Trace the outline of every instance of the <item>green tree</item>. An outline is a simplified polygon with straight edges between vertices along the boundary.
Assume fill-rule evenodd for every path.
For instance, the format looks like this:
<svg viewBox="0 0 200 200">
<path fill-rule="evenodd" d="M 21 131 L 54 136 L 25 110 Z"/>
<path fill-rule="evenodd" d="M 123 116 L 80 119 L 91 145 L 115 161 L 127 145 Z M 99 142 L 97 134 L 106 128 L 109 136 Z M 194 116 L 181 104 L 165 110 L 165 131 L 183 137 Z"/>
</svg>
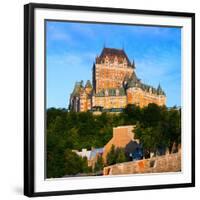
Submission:
<svg viewBox="0 0 200 200">
<path fill-rule="evenodd" d="M 66 148 L 76 149 L 79 150 L 81 149 L 80 144 L 79 133 L 77 128 L 72 128 L 68 130 L 65 136 L 66 143 L 66 145 L 67 143 Z"/>
<path fill-rule="evenodd" d="M 47 131 L 47 177 L 50 178 L 57 177 L 61 177 L 65 174 L 64 169 L 64 150 L 65 150 L 62 139 L 61 141 L 60 139 L 60 135 Z"/>
<path fill-rule="evenodd" d="M 156 154 L 157 150 L 161 148 L 164 149 L 168 148 L 171 150 L 172 147 L 174 143 L 176 144 L 180 144 L 181 142 L 181 118 L 180 111 L 176 109 L 173 109 L 167 110 L 166 107 L 160 107 L 154 104 L 149 104 L 149 106 L 145 108 L 143 113 L 144 117 L 142 121 L 138 122 L 136 125 L 136 129 L 134 130 L 135 134 L 135 137 L 140 140 L 141 144 L 143 145 L 143 149 L 145 154 L 145 157 L 149 157 L 150 152 L 154 152 Z"/>
<path fill-rule="evenodd" d="M 98 172 L 103 170 L 104 164 L 103 165 L 103 160 L 102 156 L 98 156 L 97 161 L 95 164 L 94 171 L 94 172 Z"/>
<path fill-rule="evenodd" d="M 178 147 L 178 144 L 181 144 L 181 114 L 180 110 L 174 109 L 170 109 L 170 111 L 168 113 L 168 117 L 166 129 L 166 138 L 168 138 L 168 145 L 170 152 L 171 152 L 173 144 L 176 144 Z"/>
<path fill-rule="evenodd" d="M 115 148 L 115 147 L 113 144 L 110 151 L 107 155 L 106 164 L 108 165 L 112 165 L 118 163 L 120 163 L 128 161 L 128 158 L 126 157 L 125 150 L 124 148 Z"/>
<path fill-rule="evenodd" d="M 125 154 L 125 150 L 122 148 L 117 148 L 116 151 L 116 163 L 120 163 L 128 161 L 126 155 Z"/>
<path fill-rule="evenodd" d="M 156 151 L 159 145 L 160 138 L 160 130 L 156 127 L 144 127 L 146 128 L 137 127 L 135 131 L 135 137 L 140 140 L 141 145 L 142 144 L 144 151 L 144 155 L 147 159 L 150 155 L 150 152 L 152 152 L 156 153 Z"/>
<path fill-rule="evenodd" d="M 112 144 L 111 149 L 110 151 L 107 155 L 106 161 L 107 165 L 112 165 L 116 163 L 116 159 L 115 146 L 113 145 Z"/>
<path fill-rule="evenodd" d="M 64 159 L 65 157 L 64 165 L 65 175 L 75 175 L 79 173 L 81 173 L 88 172 L 87 165 L 87 159 L 83 158 L 82 158 L 79 156 L 74 152 L 73 153 L 70 149 L 66 149 L 64 156 L 65 155 Z"/>
<path fill-rule="evenodd" d="M 141 120 L 143 124 L 147 127 L 149 127 L 156 126 L 159 122 L 161 119 L 162 115 L 162 111 L 161 107 L 156 104 L 152 103 L 151 104 L 147 104 L 149 105 L 143 108 L 142 120 Z"/>
<path fill-rule="evenodd" d="M 83 157 L 82 160 L 82 172 L 84 173 L 88 173 L 92 172 L 92 167 L 89 167 L 88 164 L 87 157 Z"/>
<path fill-rule="evenodd" d="M 84 148 L 90 149 L 92 146 L 97 148 L 102 147 L 112 138 L 113 131 L 113 127 L 124 125 L 136 124 L 135 137 L 139 139 L 143 146 L 143 150 L 148 158 L 150 152 L 155 152 L 160 148 L 169 148 L 171 152 L 173 144 L 181 144 L 181 111 L 176 108 L 169 109 L 164 106 L 161 107 L 155 104 L 150 104 L 143 108 L 133 105 L 128 105 L 122 113 L 118 114 L 103 113 L 100 115 L 94 115 L 89 112 L 83 112 L 79 113 L 73 112 L 69 112 L 65 109 L 61 109 L 51 108 L 47 110 L 47 129 L 46 133 L 47 149 L 47 177 L 61 177 L 65 175 L 68 170 L 66 165 L 69 162 L 65 159 L 67 155 L 72 156 L 72 160 L 77 159 L 76 165 L 81 166 L 78 173 L 88 173 L 85 171 L 92 171 L 87 166 L 87 162 L 82 160 L 86 158 L 80 160 L 78 156 L 71 153 L 66 153 L 66 149 L 73 149 L 80 150 Z M 122 150 L 117 153 L 117 149 L 113 146 L 107 157 L 107 163 L 111 165 L 117 162 L 122 162 L 125 160 Z M 73 160 L 72 164 L 76 164 Z"/>
</svg>

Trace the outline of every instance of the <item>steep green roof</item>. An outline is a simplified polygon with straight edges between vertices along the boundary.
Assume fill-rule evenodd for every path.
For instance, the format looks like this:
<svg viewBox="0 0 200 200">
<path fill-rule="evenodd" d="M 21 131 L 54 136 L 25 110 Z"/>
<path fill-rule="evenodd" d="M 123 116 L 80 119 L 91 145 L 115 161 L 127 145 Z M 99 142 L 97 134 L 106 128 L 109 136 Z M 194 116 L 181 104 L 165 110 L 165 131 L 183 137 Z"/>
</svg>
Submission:
<svg viewBox="0 0 200 200">
<path fill-rule="evenodd" d="M 126 95 L 125 90 L 124 88 L 119 88 L 119 96 L 125 96 Z"/>
<path fill-rule="evenodd" d="M 89 87 L 92 88 L 92 84 L 91 84 L 90 80 L 87 80 L 85 87 Z"/>
<path fill-rule="evenodd" d="M 133 72 L 132 76 L 128 79 L 127 83 L 126 88 L 137 87 L 141 88 L 143 90 L 149 92 L 151 90 L 153 94 L 164 95 L 165 95 L 165 93 L 162 89 L 160 85 L 161 84 L 159 84 L 157 89 L 149 85 L 142 83 L 141 84 L 140 78 L 139 80 L 134 72 Z M 124 78 L 127 80 L 127 77 Z"/>
<path fill-rule="evenodd" d="M 79 95 L 81 90 L 82 90 L 83 86 L 83 81 L 79 81 L 81 82 L 76 82 L 72 93 L 71 96 L 78 96 Z"/>
<path fill-rule="evenodd" d="M 127 86 L 128 88 L 131 87 L 135 87 L 137 83 L 138 84 L 140 82 L 135 73 L 134 71 L 131 76 L 128 80 L 127 82 Z"/>
</svg>

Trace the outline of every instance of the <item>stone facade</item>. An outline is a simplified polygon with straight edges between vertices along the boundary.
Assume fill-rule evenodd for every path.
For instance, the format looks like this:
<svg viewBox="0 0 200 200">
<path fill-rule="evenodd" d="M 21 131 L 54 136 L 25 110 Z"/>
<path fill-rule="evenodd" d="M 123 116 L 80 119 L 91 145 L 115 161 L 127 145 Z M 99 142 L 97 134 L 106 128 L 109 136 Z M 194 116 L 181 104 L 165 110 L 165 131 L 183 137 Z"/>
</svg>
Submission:
<svg viewBox="0 0 200 200">
<path fill-rule="evenodd" d="M 125 108 L 127 104 L 127 97 L 125 96 L 93 96 L 92 98 L 92 102 L 95 106 L 104 108 L 105 111 L 105 109 L 118 108 Z"/>
<path fill-rule="evenodd" d="M 93 70 L 92 85 L 89 79 L 84 87 L 83 82 L 76 82 L 74 89 L 70 97 L 70 102 L 69 109 L 76 112 L 89 111 L 94 111 L 98 109 L 108 111 L 114 109 L 121 109 L 125 108 L 129 104 L 135 104 L 141 107 L 147 106 L 150 103 L 154 103 L 161 106 L 166 104 L 166 96 L 160 85 L 156 88 L 142 83 L 140 79 L 136 76 L 135 69 L 135 64 L 133 60 L 132 64 L 123 49 L 104 48 L 99 56 L 97 56 L 95 62 L 93 66 Z"/>
<path fill-rule="evenodd" d="M 128 174 L 132 174 L 151 173 L 172 172 L 180 172 L 181 170 L 181 151 L 180 149 L 178 153 L 167 154 L 162 156 L 153 157 L 149 159 L 148 159 L 141 160 L 128 162 L 112 165 L 104 168 L 103 173 L 105 175 L 113 175 Z"/>
<path fill-rule="evenodd" d="M 144 91 L 140 88 L 134 87 L 132 88 L 128 88 L 127 91 L 127 104 L 133 104 L 137 105 L 141 107 L 148 106 L 149 103 L 154 103 L 160 106 L 165 105 L 166 103 L 166 97 L 163 95 L 157 95 L 157 93 L 152 93 L 152 91 L 151 90 L 147 91 Z"/>
<path fill-rule="evenodd" d="M 79 82 L 76 82 L 74 88 L 73 92 L 71 93 L 70 100 L 70 110 L 72 110 L 76 112 L 81 112 L 89 110 L 91 110 L 92 104 L 92 91 L 93 89 L 91 84 L 89 80 L 88 80 L 84 88 L 83 83 L 83 81 Z"/>
<path fill-rule="evenodd" d="M 122 87 L 123 82 L 125 78 L 130 78 L 131 76 L 134 72 L 134 67 L 135 69 L 134 62 L 132 65 L 130 62 L 126 54 L 125 54 L 124 50 L 116 49 L 104 48 L 100 56 L 96 57 L 96 63 L 94 64 L 93 71 L 93 84 L 95 87 L 95 93 L 99 93 L 103 90 L 109 89 L 118 88 Z"/>
</svg>

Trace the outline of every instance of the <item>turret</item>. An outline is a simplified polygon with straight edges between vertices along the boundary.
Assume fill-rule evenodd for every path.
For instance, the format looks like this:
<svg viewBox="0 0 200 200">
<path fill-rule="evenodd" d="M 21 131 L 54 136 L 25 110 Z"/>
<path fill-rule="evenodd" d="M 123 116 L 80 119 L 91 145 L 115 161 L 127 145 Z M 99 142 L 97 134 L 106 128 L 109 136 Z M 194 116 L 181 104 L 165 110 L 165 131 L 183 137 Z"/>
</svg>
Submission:
<svg viewBox="0 0 200 200">
<path fill-rule="evenodd" d="M 164 91 L 163 91 L 161 86 L 159 82 L 159 84 L 157 88 L 157 94 L 160 95 L 165 95 Z"/>
<path fill-rule="evenodd" d="M 135 63 L 134 58 L 131 65 L 134 70 L 135 68 Z"/>
<path fill-rule="evenodd" d="M 85 87 L 85 90 L 87 94 L 90 94 L 93 88 L 91 83 L 90 80 L 87 80 Z"/>
</svg>

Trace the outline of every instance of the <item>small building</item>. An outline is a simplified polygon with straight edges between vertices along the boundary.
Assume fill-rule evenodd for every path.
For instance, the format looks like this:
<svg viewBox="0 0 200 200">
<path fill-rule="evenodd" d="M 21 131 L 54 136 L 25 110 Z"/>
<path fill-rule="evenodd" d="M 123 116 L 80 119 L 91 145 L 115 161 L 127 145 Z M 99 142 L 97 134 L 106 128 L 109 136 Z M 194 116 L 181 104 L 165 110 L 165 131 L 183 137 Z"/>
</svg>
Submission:
<svg viewBox="0 0 200 200">
<path fill-rule="evenodd" d="M 131 125 L 127 125 L 129 126 L 121 126 L 114 128 L 113 129 L 113 136 L 109 142 L 104 146 L 103 159 L 106 164 L 107 153 L 108 154 L 114 144 L 115 148 L 124 148 L 125 150 L 125 152 L 128 156 L 133 157 L 129 154 L 131 154 L 137 149 L 141 149 L 141 148 L 139 144 L 139 140 L 135 139 L 134 138 L 134 130 L 135 126 Z"/>
<path fill-rule="evenodd" d="M 94 168 L 95 166 L 96 161 L 97 163 L 98 156 L 102 156 L 103 155 L 104 147 L 100 148 L 91 148 L 91 150 L 88 150 L 84 148 L 83 150 L 82 148 L 82 151 L 75 150 L 71 150 L 74 152 L 78 155 L 83 158 L 86 157 L 88 162 L 88 166 Z"/>
<path fill-rule="evenodd" d="M 135 160 L 142 159 L 143 155 L 142 154 L 142 149 L 140 143 L 139 145 L 139 140 L 135 139 L 134 136 L 134 130 L 135 126 L 131 125 L 127 125 L 125 126 L 120 126 L 113 128 L 113 136 L 111 139 L 104 147 L 100 148 L 91 148 L 91 150 L 83 149 L 81 150 L 83 151 L 72 150 L 78 155 L 82 157 L 86 157 L 88 162 L 88 166 L 94 168 L 96 161 L 97 163 L 98 156 L 102 156 L 104 163 L 106 163 L 107 155 L 110 151 L 113 145 L 114 145 L 115 148 L 124 148 L 125 153 L 130 159 L 131 160 Z"/>
<path fill-rule="evenodd" d="M 84 148 L 83 150 L 82 148 L 82 151 L 75 150 L 71 150 L 74 152 L 78 155 L 83 158 L 86 157 L 88 161 L 88 159 L 89 159 L 91 154 L 91 150 L 88 151 L 88 150 Z"/>
<path fill-rule="evenodd" d="M 100 148 L 92 148 L 91 151 L 90 158 L 89 156 L 88 162 L 88 166 L 92 167 L 93 169 L 95 167 L 95 163 L 97 162 L 98 157 L 103 155 L 104 147 Z"/>
</svg>

